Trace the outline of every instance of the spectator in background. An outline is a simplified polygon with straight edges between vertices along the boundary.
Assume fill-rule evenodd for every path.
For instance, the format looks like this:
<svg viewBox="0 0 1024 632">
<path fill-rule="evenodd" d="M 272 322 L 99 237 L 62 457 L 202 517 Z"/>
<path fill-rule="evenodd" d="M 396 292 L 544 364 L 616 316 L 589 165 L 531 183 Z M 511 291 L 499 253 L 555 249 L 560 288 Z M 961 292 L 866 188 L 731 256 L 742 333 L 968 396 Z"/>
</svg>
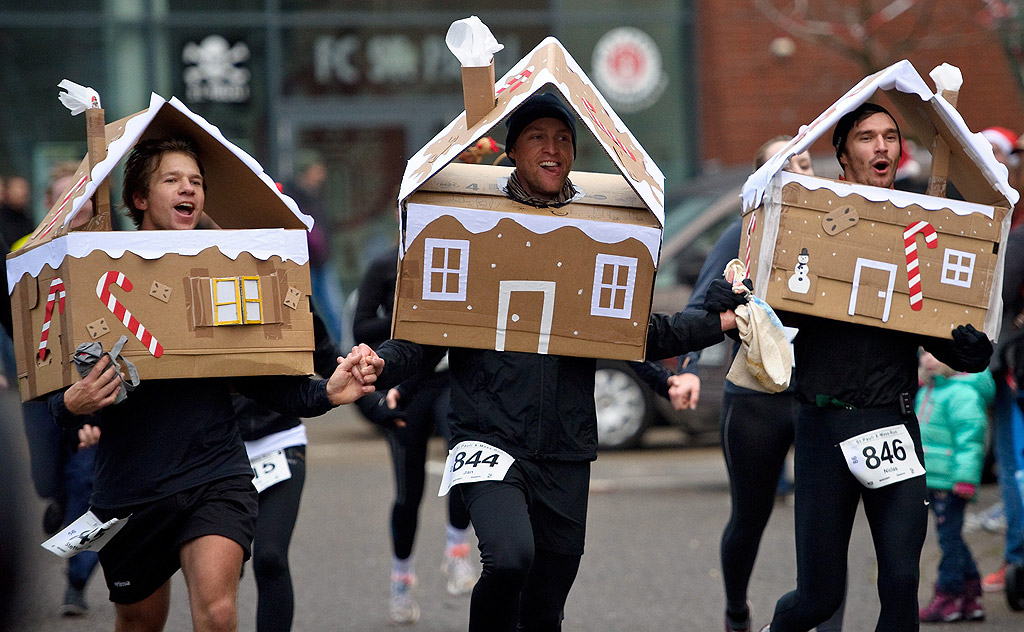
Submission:
<svg viewBox="0 0 1024 632">
<path fill-rule="evenodd" d="M 6 181 L 4 188 L 3 201 L 0 205 L 0 233 L 7 244 L 11 245 L 26 234 L 32 231 L 35 227 L 30 207 L 31 194 L 28 180 L 20 176 L 11 176 Z"/>
<path fill-rule="evenodd" d="M 778 480 L 794 438 L 794 429 L 798 408 L 793 384 L 783 393 L 771 394 L 749 390 L 726 381 L 723 392 L 721 428 L 721 440 L 730 482 L 731 515 L 722 535 L 720 555 L 726 601 L 725 632 L 743 632 L 753 629 L 747 591 L 762 535 L 773 510 Z M 743 218 L 737 217 L 722 234 L 705 261 L 686 309 L 700 309 L 712 279 L 721 277 L 726 264 L 739 253 Z M 669 378 L 669 398 L 677 410 L 697 408 L 701 383 L 698 371 L 701 351 L 692 351 L 682 358 L 681 372 Z M 791 136 L 778 136 L 766 142 L 755 155 L 754 170 L 758 169 L 789 142 Z M 791 157 L 785 170 L 806 175 L 814 175 L 810 154 L 806 152 Z M 842 605 L 831 618 L 817 627 L 818 632 L 837 632 L 842 627 L 843 609 Z M 738 342 L 733 345 L 733 356 L 740 347 Z"/>
<path fill-rule="evenodd" d="M 344 342 L 349 338 L 344 321 L 340 279 L 331 263 L 331 215 L 326 205 L 324 190 L 328 174 L 322 156 L 313 149 L 301 149 L 296 157 L 296 179 L 285 187 L 284 193 L 293 198 L 303 212 L 313 217 L 315 221 L 314 227 L 308 234 L 311 280 L 313 299 L 332 339 Z"/>
<path fill-rule="evenodd" d="M 965 506 L 975 495 L 980 480 L 985 448 L 984 442 L 987 423 L 987 407 L 994 395 L 995 387 L 990 373 L 958 374 L 926 351 L 920 356 L 920 377 L 923 387 L 917 392 L 915 409 L 919 420 L 924 454 L 929 503 L 934 515 L 941 555 L 933 600 L 920 613 L 921 622 L 979 621 L 985 619 L 980 576 L 972 555 L 962 536 Z"/>
<path fill-rule="evenodd" d="M 1008 369 L 1005 365 L 1003 350 L 1007 341 L 1017 337 L 1022 331 L 1017 319 L 1024 309 L 1024 298 L 1021 293 L 1024 288 L 1024 229 L 1016 224 L 1007 238 L 1002 290 L 1003 310 L 1000 343 L 992 357 L 990 367 L 996 386 L 992 412 L 992 440 L 997 469 L 997 477 L 1002 500 L 1002 511 L 1007 525 L 1002 566 L 984 577 L 982 585 L 986 593 L 1004 590 L 1006 568 L 1012 564 L 1024 564 L 1024 508 L 1019 488 L 1016 482 L 1017 458 L 1014 449 L 1014 428 L 1024 424 L 1024 418 L 1015 402 L 1018 395 L 1016 386 L 1010 382 Z M 986 128 L 982 133 L 992 145 L 995 158 L 1007 167 L 1012 178 L 1016 174 L 1019 160 L 1013 149 L 1018 137 L 1005 127 Z M 1000 513 L 997 506 L 986 512 L 989 521 Z M 1018 184 L 1011 179 L 1010 185 Z"/>
</svg>

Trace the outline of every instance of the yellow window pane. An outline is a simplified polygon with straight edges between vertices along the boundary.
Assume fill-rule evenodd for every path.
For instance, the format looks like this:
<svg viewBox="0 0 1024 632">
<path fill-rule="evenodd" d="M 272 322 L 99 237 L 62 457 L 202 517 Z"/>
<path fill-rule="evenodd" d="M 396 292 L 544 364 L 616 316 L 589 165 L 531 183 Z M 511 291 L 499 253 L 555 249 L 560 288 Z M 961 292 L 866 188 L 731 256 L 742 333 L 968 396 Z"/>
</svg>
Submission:
<svg viewBox="0 0 1024 632">
<path fill-rule="evenodd" d="M 217 279 L 214 287 L 215 299 L 215 304 L 234 303 L 237 301 L 236 292 L 236 280 L 232 278 L 227 279 Z"/>
<path fill-rule="evenodd" d="M 260 300 L 259 282 L 258 278 L 249 278 L 247 277 L 242 279 L 243 294 L 242 294 L 245 300 Z"/>
<path fill-rule="evenodd" d="M 246 323 L 258 323 L 262 322 L 260 302 L 247 301 L 245 304 L 245 319 Z"/>
<path fill-rule="evenodd" d="M 239 321 L 238 305 L 234 303 L 216 305 L 216 320 L 217 324 L 225 324 L 238 323 Z"/>
</svg>

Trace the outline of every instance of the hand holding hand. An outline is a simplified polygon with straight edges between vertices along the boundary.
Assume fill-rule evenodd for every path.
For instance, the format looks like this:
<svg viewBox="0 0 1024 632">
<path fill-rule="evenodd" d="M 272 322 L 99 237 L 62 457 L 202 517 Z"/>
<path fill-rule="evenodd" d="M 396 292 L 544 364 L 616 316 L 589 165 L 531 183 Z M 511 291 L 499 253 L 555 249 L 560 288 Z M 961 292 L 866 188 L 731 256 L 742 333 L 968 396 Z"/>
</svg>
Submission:
<svg viewBox="0 0 1024 632">
<path fill-rule="evenodd" d="M 678 411 L 687 409 L 694 410 L 699 402 L 701 380 L 697 375 L 692 373 L 681 373 L 683 374 L 673 375 L 668 378 L 669 388 L 669 397 L 674 409 Z"/>
<path fill-rule="evenodd" d="M 328 398 L 334 406 L 353 402 L 366 394 L 374 391 L 373 383 L 376 379 L 377 374 L 373 369 L 372 363 L 368 363 L 363 355 L 356 347 L 344 358 L 338 357 L 338 366 L 328 381 L 327 386 Z"/>
</svg>

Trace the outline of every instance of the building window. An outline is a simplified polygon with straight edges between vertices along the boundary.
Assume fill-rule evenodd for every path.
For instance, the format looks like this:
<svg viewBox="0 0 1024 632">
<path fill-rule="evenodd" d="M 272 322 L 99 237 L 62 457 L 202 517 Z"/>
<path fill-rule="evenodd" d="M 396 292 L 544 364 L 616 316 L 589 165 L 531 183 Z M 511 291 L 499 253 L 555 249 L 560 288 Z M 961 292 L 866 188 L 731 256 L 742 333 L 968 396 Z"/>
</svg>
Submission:
<svg viewBox="0 0 1024 632">
<path fill-rule="evenodd" d="M 632 314 L 632 303 L 638 262 L 637 258 L 603 254 L 599 254 L 596 259 L 594 280 L 592 296 L 591 315 L 619 318 L 630 318 Z"/>
<path fill-rule="evenodd" d="M 458 240 L 427 238 L 424 243 L 423 300 L 465 301 L 468 275 L 469 240 Z"/>
<path fill-rule="evenodd" d="M 941 283 L 967 288 L 971 287 L 975 262 L 975 254 L 973 253 L 946 248 L 944 252 L 944 259 L 941 279 Z"/>
<path fill-rule="evenodd" d="M 237 277 L 215 278 L 211 282 L 214 321 L 213 325 L 254 324 L 263 323 L 263 316 L 260 279 L 255 276 Z"/>
</svg>

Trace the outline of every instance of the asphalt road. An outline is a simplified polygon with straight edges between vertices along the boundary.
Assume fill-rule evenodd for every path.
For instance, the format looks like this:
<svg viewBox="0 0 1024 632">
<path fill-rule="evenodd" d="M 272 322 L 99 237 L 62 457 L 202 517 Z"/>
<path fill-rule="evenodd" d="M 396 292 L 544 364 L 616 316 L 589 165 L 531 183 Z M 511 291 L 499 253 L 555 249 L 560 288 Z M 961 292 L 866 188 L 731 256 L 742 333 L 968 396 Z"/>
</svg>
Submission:
<svg viewBox="0 0 1024 632">
<path fill-rule="evenodd" d="M 645 449 L 602 454 L 593 467 L 587 551 L 566 608 L 565 632 L 721 630 L 723 596 L 718 559 L 719 538 L 730 508 L 726 474 L 718 447 L 684 447 L 672 429 L 655 429 Z M 347 407 L 308 423 L 311 440 L 306 488 L 291 552 L 296 594 L 295 631 L 351 630 L 356 632 L 394 629 L 386 620 L 390 547 L 386 525 L 392 486 L 386 443 Z M 13 631 L 94 632 L 113 629 L 113 612 L 99 573 L 88 587 L 89 615 L 76 619 L 61 618 L 58 611 L 64 585 L 62 561 L 40 548 L 43 503 L 29 493 L 17 513 L 28 535 L 23 544 L 26 571 L 18 583 L 21 621 Z M 432 494 L 439 482 L 444 447 L 436 440 L 431 447 L 431 474 L 422 511 L 416 558 L 422 619 L 414 628 L 422 632 L 465 631 L 469 599 L 447 597 L 440 568 L 444 537 L 444 504 Z M 765 622 L 777 597 L 795 585 L 791 506 L 780 501 L 765 534 L 750 588 L 756 630 Z M 873 629 L 878 610 L 874 584 L 875 564 L 867 526 L 861 515 L 855 528 L 850 557 L 850 583 L 844 629 L 854 631 Z M 988 621 L 964 626 L 975 632 L 1024 630 L 1024 614 L 1010 611 L 1000 593 L 986 597 Z M 1001 536 L 978 530 L 967 537 L 984 573 L 993 570 L 1000 562 Z M 175 577 L 168 631 L 191 631 L 185 587 L 179 575 Z M 255 588 L 248 566 L 239 591 L 240 631 L 254 631 Z M 922 558 L 921 600 L 929 599 L 939 557 L 934 535 L 931 531 Z M 24 486 L 24 434 L 13 432 L 15 453 L 7 458 L 10 476 Z M 979 507 L 987 507 L 998 495 L 994 486 L 984 486 Z M 5 428 L 20 430 L 20 420 L 8 411 Z"/>
</svg>

